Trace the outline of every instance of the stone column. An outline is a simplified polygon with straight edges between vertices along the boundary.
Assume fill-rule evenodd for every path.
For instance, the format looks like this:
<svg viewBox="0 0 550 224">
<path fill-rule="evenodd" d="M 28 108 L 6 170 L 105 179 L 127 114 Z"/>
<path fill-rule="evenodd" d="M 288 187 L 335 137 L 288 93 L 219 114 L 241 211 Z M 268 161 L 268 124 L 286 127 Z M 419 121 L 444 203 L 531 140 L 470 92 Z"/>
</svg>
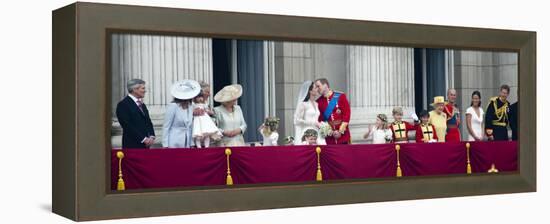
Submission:
<svg viewBox="0 0 550 224">
<path fill-rule="evenodd" d="M 348 62 L 347 71 L 349 91 L 348 95 L 352 108 L 352 117 L 350 123 L 350 128 L 353 143 L 364 142 L 362 135 L 367 132 L 369 124 L 374 124 L 376 120 L 376 115 L 381 113 L 387 115 L 390 122 L 393 120 L 391 113 L 393 108 L 398 106 L 403 108 L 404 112 L 404 119 L 411 121 L 409 113 L 414 111 L 415 102 L 414 101 L 414 55 L 413 48 L 390 47 L 374 46 L 347 46 L 347 52 Z"/>
<path fill-rule="evenodd" d="M 208 38 L 199 38 L 130 34 L 114 34 L 111 38 L 111 55 L 112 99 L 113 135 L 113 147 L 120 146 L 121 129 L 116 119 L 115 109 L 117 103 L 128 94 L 126 88 L 126 82 L 130 79 L 136 78 L 143 79 L 146 83 L 147 92 L 144 101 L 150 111 L 157 135 L 160 135 L 166 105 L 173 100 L 170 93 L 171 85 L 176 81 L 185 79 L 202 80 L 212 85 L 212 40 Z"/>
</svg>

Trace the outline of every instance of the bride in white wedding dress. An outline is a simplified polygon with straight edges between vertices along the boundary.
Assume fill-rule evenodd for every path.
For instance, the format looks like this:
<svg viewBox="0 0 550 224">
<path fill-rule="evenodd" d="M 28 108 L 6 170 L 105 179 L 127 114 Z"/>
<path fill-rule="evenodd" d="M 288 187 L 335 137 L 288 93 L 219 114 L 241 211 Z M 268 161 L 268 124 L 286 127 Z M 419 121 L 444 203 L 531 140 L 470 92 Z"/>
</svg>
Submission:
<svg viewBox="0 0 550 224">
<path fill-rule="evenodd" d="M 320 113 L 317 102 L 316 101 L 319 96 L 319 93 L 317 88 L 312 81 L 305 81 L 302 85 L 299 92 L 297 102 L 296 110 L 294 114 L 295 136 L 295 145 L 302 145 L 302 137 L 305 130 L 310 129 L 315 129 L 318 133 L 320 123 L 318 120 Z M 320 145 L 327 145 L 325 140 L 319 133 L 318 136 L 317 143 Z"/>
</svg>

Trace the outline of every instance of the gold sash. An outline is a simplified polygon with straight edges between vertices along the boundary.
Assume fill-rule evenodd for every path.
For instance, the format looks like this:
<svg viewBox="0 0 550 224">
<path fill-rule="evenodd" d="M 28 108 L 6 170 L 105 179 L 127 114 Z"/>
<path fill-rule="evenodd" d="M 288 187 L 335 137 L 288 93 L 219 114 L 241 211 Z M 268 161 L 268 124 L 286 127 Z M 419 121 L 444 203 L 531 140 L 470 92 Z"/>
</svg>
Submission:
<svg viewBox="0 0 550 224">
<path fill-rule="evenodd" d="M 407 139 L 407 132 L 405 124 L 402 122 L 395 122 L 391 124 L 393 125 L 392 126 L 395 134 L 396 139 L 395 140 L 397 141 L 405 139 Z"/>
<path fill-rule="evenodd" d="M 423 139 L 426 141 L 429 141 L 433 139 L 434 133 L 433 127 L 430 125 L 423 125 L 422 124 L 421 129 L 423 135 Z"/>
</svg>

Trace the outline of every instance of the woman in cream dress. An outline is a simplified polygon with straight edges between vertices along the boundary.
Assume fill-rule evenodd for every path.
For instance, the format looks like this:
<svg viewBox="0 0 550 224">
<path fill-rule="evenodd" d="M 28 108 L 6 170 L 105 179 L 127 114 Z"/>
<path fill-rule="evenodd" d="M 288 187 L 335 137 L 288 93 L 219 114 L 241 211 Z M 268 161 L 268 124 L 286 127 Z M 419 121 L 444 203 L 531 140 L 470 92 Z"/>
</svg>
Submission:
<svg viewBox="0 0 550 224">
<path fill-rule="evenodd" d="M 319 128 L 320 122 L 318 121 L 320 114 L 316 100 L 319 96 L 318 90 L 312 81 L 307 81 L 303 83 L 299 93 L 297 105 L 294 115 L 295 135 L 295 139 L 302 139 L 304 132 L 308 129 L 312 129 L 318 132 Z M 317 135 L 317 144 L 322 145 L 326 145 L 326 141 L 321 135 Z M 297 145 L 301 145 L 303 141 L 296 141 L 295 144 Z"/>
<path fill-rule="evenodd" d="M 237 100 L 242 94 L 242 87 L 238 84 L 226 86 L 214 96 L 214 100 L 222 104 L 214 108 L 214 112 L 218 127 L 223 136 L 221 141 L 222 146 L 245 146 L 243 135 L 246 130 L 247 126 L 240 106 L 236 105 Z"/>
</svg>

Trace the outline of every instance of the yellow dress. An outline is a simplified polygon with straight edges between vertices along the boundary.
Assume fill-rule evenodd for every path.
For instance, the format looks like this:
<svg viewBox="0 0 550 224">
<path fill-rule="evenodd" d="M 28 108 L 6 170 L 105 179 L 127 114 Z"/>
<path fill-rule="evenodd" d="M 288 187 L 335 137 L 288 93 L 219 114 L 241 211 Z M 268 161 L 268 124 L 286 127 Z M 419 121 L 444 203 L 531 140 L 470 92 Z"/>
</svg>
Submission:
<svg viewBox="0 0 550 224">
<path fill-rule="evenodd" d="M 430 111 L 429 114 L 430 115 L 429 119 L 429 123 L 431 123 L 435 128 L 439 142 L 445 142 L 445 137 L 447 129 L 447 118 L 446 114 L 442 112 L 439 114 L 435 111 Z"/>
</svg>

